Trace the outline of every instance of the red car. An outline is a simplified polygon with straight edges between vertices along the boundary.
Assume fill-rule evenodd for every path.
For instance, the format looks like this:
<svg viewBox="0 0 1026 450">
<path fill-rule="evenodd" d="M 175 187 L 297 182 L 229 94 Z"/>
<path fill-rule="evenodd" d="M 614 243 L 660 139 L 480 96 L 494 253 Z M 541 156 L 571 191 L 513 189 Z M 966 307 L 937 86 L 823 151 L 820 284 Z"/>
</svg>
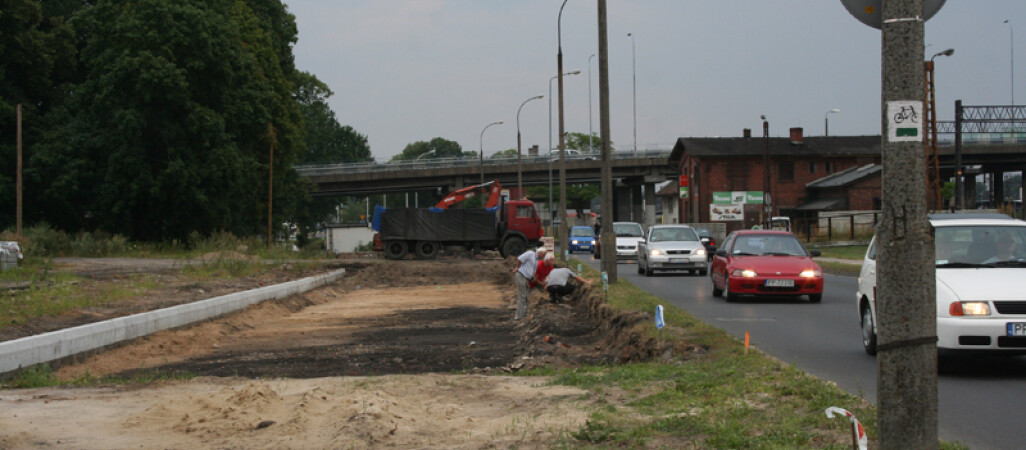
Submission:
<svg viewBox="0 0 1026 450">
<path fill-rule="evenodd" d="M 792 233 L 784 231 L 758 230 L 739 230 L 730 234 L 715 253 L 710 272 L 714 296 L 724 296 L 728 302 L 732 302 L 742 295 L 767 296 L 798 296 L 807 295 L 810 302 L 821 302 L 823 289 L 822 268 L 811 259 L 821 253 L 816 249 L 810 253 Z"/>
</svg>

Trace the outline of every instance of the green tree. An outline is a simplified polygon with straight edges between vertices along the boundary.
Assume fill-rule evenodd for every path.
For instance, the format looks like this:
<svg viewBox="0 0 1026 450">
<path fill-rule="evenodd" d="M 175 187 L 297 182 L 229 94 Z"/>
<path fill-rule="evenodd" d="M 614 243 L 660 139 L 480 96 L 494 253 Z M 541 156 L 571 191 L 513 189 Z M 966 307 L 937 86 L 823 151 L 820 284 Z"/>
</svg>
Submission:
<svg viewBox="0 0 1026 450">
<path fill-rule="evenodd" d="M 298 164 L 321 164 L 372 161 L 371 151 L 366 136 L 357 132 L 350 126 L 342 126 L 338 121 L 335 114 L 328 105 L 326 100 L 334 93 L 327 86 L 313 75 L 305 72 L 297 72 L 297 98 L 303 118 L 305 131 L 305 149 L 297 158 Z"/>
<path fill-rule="evenodd" d="M 571 149 L 578 150 L 584 153 L 601 153 L 601 141 L 599 136 L 593 133 L 590 137 L 590 142 L 588 134 L 574 132 L 567 133 L 565 144 L 567 149 Z M 612 142 L 609 143 L 612 147 Z"/>
<path fill-rule="evenodd" d="M 395 161 L 414 160 L 418 157 L 430 152 L 434 152 L 426 158 L 461 158 L 464 154 L 462 148 L 457 142 L 444 139 L 445 138 L 437 137 L 429 141 L 418 141 L 407 145 L 401 153 L 392 157 L 391 161 Z"/>
<path fill-rule="evenodd" d="M 508 149 L 497 152 L 490 156 L 490 158 L 500 158 L 517 157 L 517 149 L 513 148 Z"/>
</svg>

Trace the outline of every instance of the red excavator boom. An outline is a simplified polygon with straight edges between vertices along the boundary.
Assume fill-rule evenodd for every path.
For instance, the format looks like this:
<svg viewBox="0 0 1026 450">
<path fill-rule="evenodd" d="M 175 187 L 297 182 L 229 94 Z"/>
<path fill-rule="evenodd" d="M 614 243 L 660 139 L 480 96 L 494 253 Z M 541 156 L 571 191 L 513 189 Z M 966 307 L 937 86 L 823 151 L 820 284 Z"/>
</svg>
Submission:
<svg viewBox="0 0 1026 450">
<path fill-rule="evenodd" d="M 501 186 L 498 180 L 493 181 L 474 186 L 468 187 L 454 191 L 447 195 L 434 206 L 437 208 L 446 209 L 465 200 L 472 198 L 478 194 L 488 192 L 489 194 L 485 207 L 490 208 L 497 206 L 501 191 Z"/>
</svg>

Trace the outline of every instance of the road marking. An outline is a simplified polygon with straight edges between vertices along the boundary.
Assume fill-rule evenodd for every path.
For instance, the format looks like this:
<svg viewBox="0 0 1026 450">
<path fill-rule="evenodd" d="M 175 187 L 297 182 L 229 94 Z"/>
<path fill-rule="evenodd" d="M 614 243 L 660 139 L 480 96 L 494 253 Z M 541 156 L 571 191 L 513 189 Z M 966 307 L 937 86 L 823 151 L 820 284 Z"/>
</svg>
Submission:
<svg viewBox="0 0 1026 450">
<path fill-rule="evenodd" d="M 720 321 L 731 322 L 774 322 L 777 320 L 774 318 L 715 318 L 714 320 Z"/>
</svg>

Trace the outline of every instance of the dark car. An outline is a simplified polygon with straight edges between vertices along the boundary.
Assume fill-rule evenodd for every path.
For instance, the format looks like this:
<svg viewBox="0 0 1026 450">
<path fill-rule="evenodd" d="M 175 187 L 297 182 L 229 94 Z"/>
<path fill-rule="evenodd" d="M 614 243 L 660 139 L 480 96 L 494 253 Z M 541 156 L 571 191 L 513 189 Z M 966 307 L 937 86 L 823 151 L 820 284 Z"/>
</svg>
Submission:
<svg viewBox="0 0 1026 450">
<path fill-rule="evenodd" d="M 706 250 L 707 255 L 709 260 L 712 260 L 717 248 L 717 243 L 715 237 L 712 232 L 707 229 L 701 228 L 695 228 L 695 230 L 698 234 L 701 241 Z"/>
</svg>

